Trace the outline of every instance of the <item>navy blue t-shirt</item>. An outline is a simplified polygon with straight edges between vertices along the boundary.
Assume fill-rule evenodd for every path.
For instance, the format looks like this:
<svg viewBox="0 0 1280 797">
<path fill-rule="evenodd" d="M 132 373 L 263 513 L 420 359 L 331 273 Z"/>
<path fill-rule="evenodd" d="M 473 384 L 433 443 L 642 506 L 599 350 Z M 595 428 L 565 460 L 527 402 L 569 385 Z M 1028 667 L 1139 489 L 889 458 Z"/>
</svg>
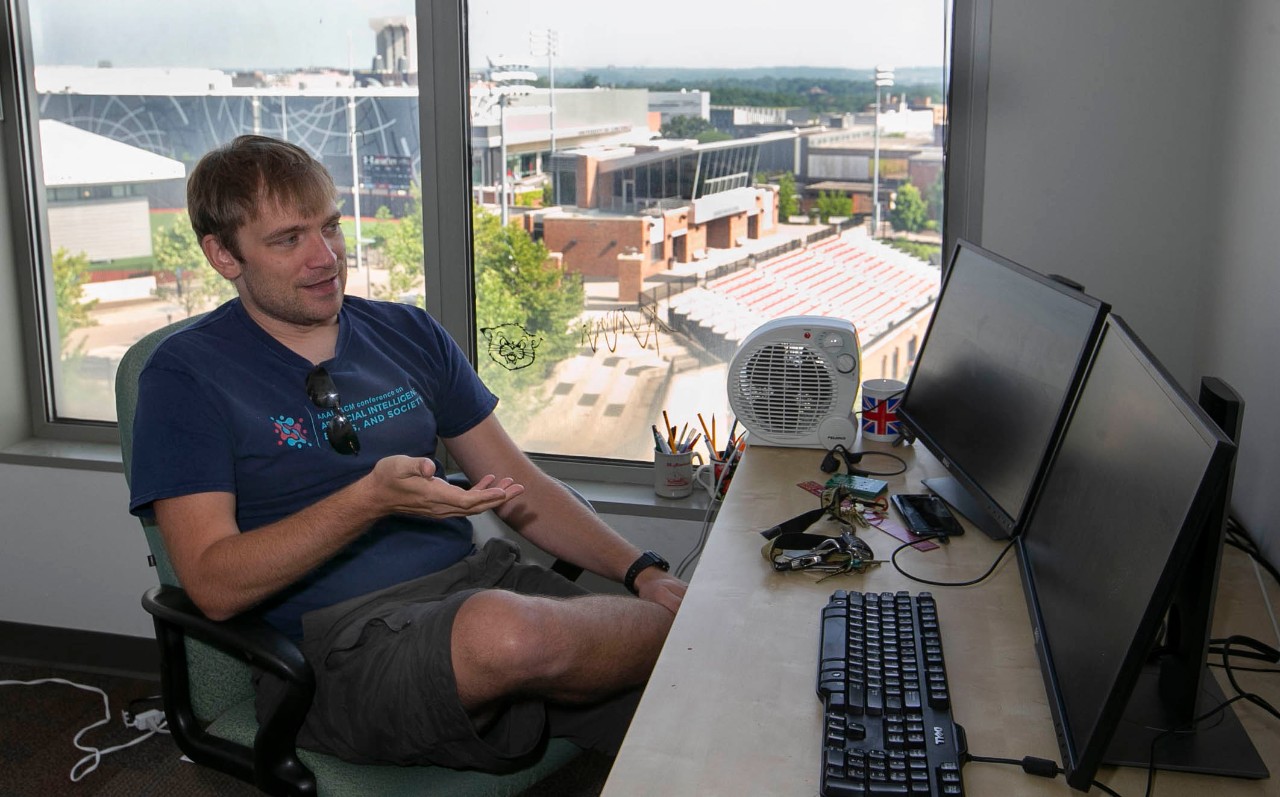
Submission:
<svg viewBox="0 0 1280 797">
<path fill-rule="evenodd" d="M 379 459 L 394 454 L 433 458 L 437 435 L 450 438 L 470 429 L 490 415 L 497 402 L 453 340 L 427 313 L 409 306 L 347 296 L 340 314 L 335 357 L 324 362 L 360 440 L 361 452 L 354 456 L 334 452 L 325 438 L 325 421 L 334 413 L 311 403 L 305 385 L 312 364 L 271 337 L 250 318 L 238 299 L 227 303 L 160 343 L 141 373 L 134 429 L 130 511 L 139 516 L 152 515 L 154 500 L 204 492 L 232 492 L 236 500 L 236 520 L 242 533 L 276 521 L 317 502 L 369 473 Z M 256 608 L 267 621 L 295 639 L 302 638 L 301 614 L 444 568 L 468 554 L 473 549 L 472 528 L 466 518 L 428 519 L 398 515 L 384 518 L 319 568 Z"/>
</svg>

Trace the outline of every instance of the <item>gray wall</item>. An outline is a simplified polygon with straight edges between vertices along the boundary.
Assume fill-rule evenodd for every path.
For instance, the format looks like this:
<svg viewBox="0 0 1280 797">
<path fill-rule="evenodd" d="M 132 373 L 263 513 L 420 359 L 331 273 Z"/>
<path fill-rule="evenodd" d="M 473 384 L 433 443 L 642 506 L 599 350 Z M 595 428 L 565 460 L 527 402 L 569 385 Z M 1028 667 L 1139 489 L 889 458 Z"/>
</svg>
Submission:
<svg viewBox="0 0 1280 797">
<path fill-rule="evenodd" d="M 1246 400 L 1244 436 L 1237 473 L 1235 512 L 1256 537 L 1262 538 L 1273 562 L 1280 562 L 1280 535 L 1272 520 L 1280 514 L 1280 493 L 1273 489 L 1280 394 L 1273 366 L 1280 278 L 1277 272 L 1276 215 L 1280 202 L 1280 103 L 1274 89 L 1280 77 L 1280 14 L 1270 1 L 1214 3 L 1180 0 L 1117 3 L 1107 0 L 993 0 L 991 16 L 991 47 L 981 244 L 1041 272 L 1067 274 L 1113 305 L 1193 396 L 1201 374 L 1224 377 Z"/>
<path fill-rule="evenodd" d="M 1225 5 L 1231 12 L 1225 32 L 1231 44 L 1227 72 L 1219 85 L 1230 100 L 1230 125 L 1219 132 L 1209 151 L 1222 153 L 1224 160 L 1214 249 L 1203 265 L 1209 277 L 1204 305 L 1212 323 L 1205 330 L 1197 364 L 1200 371 L 1222 376 L 1246 397 L 1243 444 L 1239 454 L 1234 509 L 1256 538 L 1261 537 L 1271 563 L 1280 564 L 1280 494 L 1275 487 L 1280 470 L 1280 377 L 1276 347 L 1280 340 L 1280 170 L 1280 5 L 1273 0 L 1231 1 Z"/>
</svg>

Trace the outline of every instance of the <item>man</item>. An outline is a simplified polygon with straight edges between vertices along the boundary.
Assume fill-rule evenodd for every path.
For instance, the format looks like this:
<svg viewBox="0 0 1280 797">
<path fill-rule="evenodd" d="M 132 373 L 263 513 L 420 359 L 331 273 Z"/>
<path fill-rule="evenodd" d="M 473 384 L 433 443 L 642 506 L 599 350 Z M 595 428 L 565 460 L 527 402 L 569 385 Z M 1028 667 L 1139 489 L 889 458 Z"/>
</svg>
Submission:
<svg viewBox="0 0 1280 797">
<path fill-rule="evenodd" d="M 253 611 L 297 640 L 317 673 L 317 696 L 299 743 L 358 762 L 429 763 L 497 771 L 521 765 L 547 731 L 613 753 L 686 588 L 666 571 L 666 563 L 626 542 L 520 452 L 492 412 L 498 400 L 483 386 L 455 343 L 425 312 L 403 305 L 345 297 L 345 254 L 334 185 L 325 168 L 296 146 L 258 136 L 243 136 L 204 157 L 188 179 L 188 211 L 208 262 L 237 288 L 239 296 L 160 344 L 143 371 L 135 423 L 131 512 L 154 513 L 179 579 L 196 605 L 213 620 Z M 476 552 L 467 516 L 491 510 L 543 550 L 625 584 L 640 597 L 592 595 L 547 570 L 519 564 L 511 544 L 493 541 Z M 469 490 L 455 487 L 438 477 L 437 436 L 474 484 Z M 273 691 L 266 677 L 259 684 L 259 704 Z"/>
</svg>

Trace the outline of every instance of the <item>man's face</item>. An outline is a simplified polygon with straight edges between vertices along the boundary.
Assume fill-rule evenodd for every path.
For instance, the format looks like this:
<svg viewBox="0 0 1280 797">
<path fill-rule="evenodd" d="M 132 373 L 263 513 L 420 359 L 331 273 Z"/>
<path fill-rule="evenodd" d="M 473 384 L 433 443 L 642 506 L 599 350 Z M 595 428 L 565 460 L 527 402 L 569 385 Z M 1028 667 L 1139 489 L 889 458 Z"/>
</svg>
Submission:
<svg viewBox="0 0 1280 797">
<path fill-rule="evenodd" d="M 268 203 L 260 207 L 258 218 L 242 226 L 236 234 L 241 256 L 238 261 L 214 242 L 215 253 L 211 258 L 222 274 L 236 283 L 242 301 L 250 313 L 269 323 L 273 321 L 303 328 L 331 324 L 341 307 L 347 274 L 344 238 L 339 223 L 340 215 L 335 204 L 331 200 L 323 205 L 325 209 L 312 215 L 299 209 Z M 229 258 L 233 262 L 225 268 L 221 265 Z"/>
</svg>

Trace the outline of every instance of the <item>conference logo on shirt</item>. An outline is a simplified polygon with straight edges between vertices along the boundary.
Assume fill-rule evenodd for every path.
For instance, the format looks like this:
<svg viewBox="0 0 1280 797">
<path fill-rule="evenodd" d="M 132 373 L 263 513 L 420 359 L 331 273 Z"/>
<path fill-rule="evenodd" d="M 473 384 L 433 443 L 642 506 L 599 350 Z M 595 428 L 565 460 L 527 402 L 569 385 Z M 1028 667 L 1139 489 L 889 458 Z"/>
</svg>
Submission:
<svg viewBox="0 0 1280 797">
<path fill-rule="evenodd" d="M 359 431 L 371 428 L 392 419 L 400 417 L 425 406 L 425 402 L 416 389 L 400 386 L 377 395 L 343 405 L 340 410 L 345 414 L 355 430 Z M 271 416 L 277 445 L 299 450 L 315 446 L 308 434 L 308 427 L 304 425 L 305 419 L 283 414 L 278 416 Z M 319 430 L 335 414 L 331 408 L 317 413 L 311 420 Z M 323 440 L 323 431 L 316 430 L 311 436 Z"/>
<path fill-rule="evenodd" d="M 307 437 L 307 433 L 301 419 L 283 415 L 271 418 L 274 424 L 277 437 L 277 445 L 298 449 L 310 447 L 314 445 Z"/>
</svg>

